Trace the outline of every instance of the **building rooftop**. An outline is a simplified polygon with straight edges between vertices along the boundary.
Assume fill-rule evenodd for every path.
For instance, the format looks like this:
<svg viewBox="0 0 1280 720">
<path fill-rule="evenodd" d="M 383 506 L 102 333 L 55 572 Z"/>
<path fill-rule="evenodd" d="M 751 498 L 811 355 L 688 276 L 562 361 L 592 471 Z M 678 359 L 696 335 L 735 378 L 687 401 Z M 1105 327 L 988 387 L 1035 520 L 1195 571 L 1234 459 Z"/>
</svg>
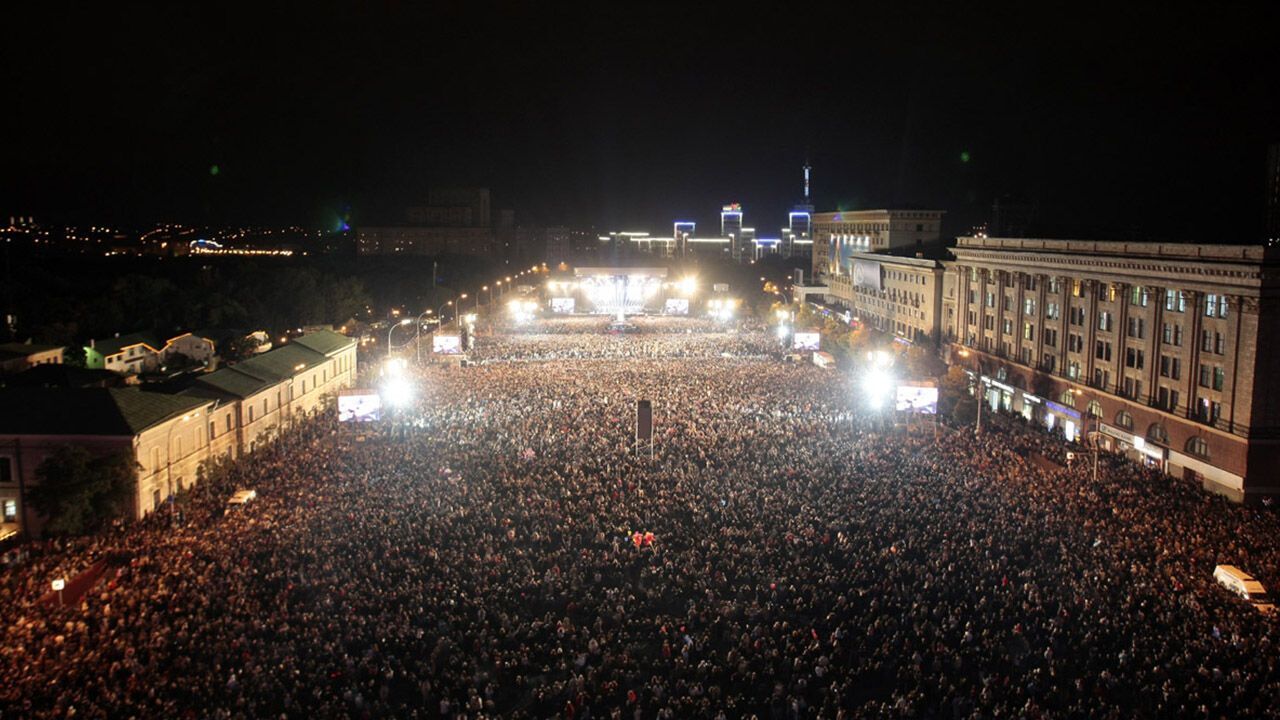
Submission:
<svg viewBox="0 0 1280 720">
<path fill-rule="evenodd" d="M 315 352 L 328 356 L 354 345 L 356 340 L 339 333 L 328 330 L 322 330 L 306 334 L 294 339 L 291 344 L 299 345 Z"/>
<path fill-rule="evenodd" d="M 34 354 L 60 350 L 65 346 L 35 344 L 27 343 L 4 343 L 0 345 L 0 360 L 8 360 L 26 357 Z"/>
<path fill-rule="evenodd" d="M 141 391 L 135 388 L 8 388 L 0 391 L 0 433 L 15 435 L 59 435 L 132 436 L 172 418 L 180 416 L 207 404 L 208 400 Z"/>
<path fill-rule="evenodd" d="M 124 348 L 136 345 L 146 345 L 157 352 L 164 347 L 164 342 L 151 332 L 135 332 L 99 341 L 94 341 L 93 350 L 105 357 L 119 353 Z"/>
<path fill-rule="evenodd" d="M 288 344 L 237 363 L 232 369 L 268 381 L 276 382 L 290 378 L 301 371 L 324 363 L 330 358 L 324 353 L 312 350 L 302 345 L 299 338 Z M 317 345 L 325 345 L 322 341 Z"/>
<path fill-rule="evenodd" d="M 190 388 L 183 390 L 181 394 L 189 396 L 221 398 L 228 396 L 239 398 L 247 398 L 279 382 L 279 379 L 270 380 L 240 370 L 238 366 L 224 368 L 200 377 Z"/>
<path fill-rule="evenodd" d="M 1238 245 L 1085 240 L 1026 238 L 1002 238 L 971 236 L 958 237 L 955 250 L 991 250 L 1155 258 L 1186 261 L 1237 262 L 1255 263 L 1280 259 L 1280 249 L 1257 245 Z"/>
</svg>

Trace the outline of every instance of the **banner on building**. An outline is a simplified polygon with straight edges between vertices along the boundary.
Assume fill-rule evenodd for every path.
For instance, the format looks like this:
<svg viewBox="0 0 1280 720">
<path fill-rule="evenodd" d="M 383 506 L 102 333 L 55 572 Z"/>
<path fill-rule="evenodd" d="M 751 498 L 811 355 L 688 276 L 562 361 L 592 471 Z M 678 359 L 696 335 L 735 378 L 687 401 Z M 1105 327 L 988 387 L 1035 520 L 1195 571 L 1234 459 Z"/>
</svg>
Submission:
<svg viewBox="0 0 1280 720">
<path fill-rule="evenodd" d="M 854 262 L 854 283 L 856 287 L 863 287 L 871 289 L 878 292 L 883 289 L 882 284 L 882 269 L 881 264 L 877 262 L 859 260 Z"/>
</svg>

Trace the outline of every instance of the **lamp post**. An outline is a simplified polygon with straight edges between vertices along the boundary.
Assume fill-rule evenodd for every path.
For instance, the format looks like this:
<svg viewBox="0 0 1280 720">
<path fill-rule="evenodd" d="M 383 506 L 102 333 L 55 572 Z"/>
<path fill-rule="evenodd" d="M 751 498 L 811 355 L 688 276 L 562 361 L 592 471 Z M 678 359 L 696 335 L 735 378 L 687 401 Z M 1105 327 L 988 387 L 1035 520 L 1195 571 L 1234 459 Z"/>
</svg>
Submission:
<svg viewBox="0 0 1280 720">
<path fill-rule="evenodd" d="M 483 291 L 486 291 L 487 297 L 486 305 L 492 305 L 492 291 L 489 285 L 485 285 L 481 287 Z"/>
<path fill-rule="evenodd" d="M 975 363 L 977 367 L 977 374 L 974 384 L 975 391 L 974 395 L 977 402 L 977 409 L 975 429 L 974 432 L 975 436 L 980 435 L 981 431 L 982 411 L 985 400 L 984 394 L 982 391 L 982 380 L 984 369 L 984 364 L 982 358 L 975 356 Z M 971 354 L 968 349 L 963 348 L 957 353 L 962 357 L 969 358 Z"/>
<path fill-rule="evenodd" d="M 415 341 L 416 357 L 418 364 L 421 364 L 421 327 L 422 321 L 425 316 L 434 312 L 430 307 L 417 317 Z"/>
<path fill-rule="evenodd" d="M 391 352 L 391 337 L 393 332 L 396 327 L 409 324 L 413 322 L 413 319 L 406 318 L 397 323 L 392 325 L 388 330 L 387 347 L 387 356 L 389 359 Z"/>
<path fill-rule="evenodd" d="M 1100 417 L 1090 412 L 1090 407 L 1092 403 L 1082 390 L 1078 388 L 1071 388 L 1070 392 L 1085 401 L 1085 408 L 1081 418 L 1085 424 L 1084 433 L 1092 453 L 1092 479 L 1096 485 L 1098 477 L 1098 440 Z M 1094 431 L 1088 431 L 1088 421 L 1091 417 L 1094 422 Z"/>
</svg>

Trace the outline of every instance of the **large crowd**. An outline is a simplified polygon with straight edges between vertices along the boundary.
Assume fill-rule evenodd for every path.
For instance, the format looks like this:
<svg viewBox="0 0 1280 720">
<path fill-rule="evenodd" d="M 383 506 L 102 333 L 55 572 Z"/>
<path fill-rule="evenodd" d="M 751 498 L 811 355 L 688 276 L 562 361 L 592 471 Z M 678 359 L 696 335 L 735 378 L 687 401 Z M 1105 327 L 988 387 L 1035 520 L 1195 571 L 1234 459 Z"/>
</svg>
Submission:
<svg viewBox="0 0 1280 720">
<path fill-rule="evenodd" d="M 1267 510 L 1232 505 L 1200 489 L 1119 460 L 1105 459 L 1096 483 L 1085 467 L 1058 467 L 1067 450 L 1059 441 L 1015 421 L 989 421 L 979 437 L 969 427 L 899 428 L 861 410 L 841 375 L 737 349 L 688 355 L 679 340 L 768 345 L 766 335 L 654 330 L 617 339 L 591 332 L 478 338 L 481 366 L 418 370 L 419 402 L 360 428 L 321 418 L 209 480 L 176 527 L 154 518 L 111 536 L 112 550 L 131 559 L 75 607 L 9 602 L 0 650 L 0 714 L 28 718 L 737 718 L 1270 717 L 1280 708 L 1278 622 L 1212 584 L 1215 563 L 1238 563 L 1266 581 L 1280 581 L 1279 520 Z M 634 440 L 637 399 L 653 400 L 656 433 L 651 444 Z M 224 517 L 219 499 L 237 487 L 254 487 L 260 499 Z M 30 566 L 7 569 L 6 587 L 23 587 Z"/>
</svg>

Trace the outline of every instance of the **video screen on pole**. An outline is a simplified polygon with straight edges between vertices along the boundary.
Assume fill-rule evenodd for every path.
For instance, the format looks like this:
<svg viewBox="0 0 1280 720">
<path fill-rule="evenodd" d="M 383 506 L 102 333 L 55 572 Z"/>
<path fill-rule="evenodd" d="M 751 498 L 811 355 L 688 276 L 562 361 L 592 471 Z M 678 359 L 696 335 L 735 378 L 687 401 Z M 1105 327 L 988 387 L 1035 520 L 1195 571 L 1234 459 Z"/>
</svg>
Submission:
<svg viewBox="0 0 1280 720">
<path fill-rule="evenodd" d="M 575 298 L 552 298 L 550 302 L 550 308 L 553 313 L 564 314 L 571 314 L 575 312 Z"/>
<path fill-rule="evenodd" d="M 462 354 L 461 338 L 457 335 L 440 335 L 438 334 L 433 336 L 433 352 L 439 354 Z"/>
<path fill-rule="evenodd" d="M 665 302 L 665 314 L 672 315 L 688 315 L 689 309 L 689 303 L 688 299 L 680 298 L 668 298 Z"/>
<path fill-rule="evenodd" d="M 937 414 L 938 388 L 933 386 L 922 386 L 902 384 L 897 387 L 896 404 L 896 410 L 903 411 L 930 414 Z"/>
<path fill-rule="evenodd" d="M 377 392 L 372 390 L 355 390 L 338 395 L 338 418 L 340 422 L 361 422 L 376 421 L 380 419 L 381 405 L 381 399 Z"/>
<path fill-rule="evenodd" d="M 803 331 L 796 331 L 793 336 L 793 349 L 801 351 L 818 351 L 820 348 L 820 341 L 821 335 L 819 332 Z"/>
</svg>

